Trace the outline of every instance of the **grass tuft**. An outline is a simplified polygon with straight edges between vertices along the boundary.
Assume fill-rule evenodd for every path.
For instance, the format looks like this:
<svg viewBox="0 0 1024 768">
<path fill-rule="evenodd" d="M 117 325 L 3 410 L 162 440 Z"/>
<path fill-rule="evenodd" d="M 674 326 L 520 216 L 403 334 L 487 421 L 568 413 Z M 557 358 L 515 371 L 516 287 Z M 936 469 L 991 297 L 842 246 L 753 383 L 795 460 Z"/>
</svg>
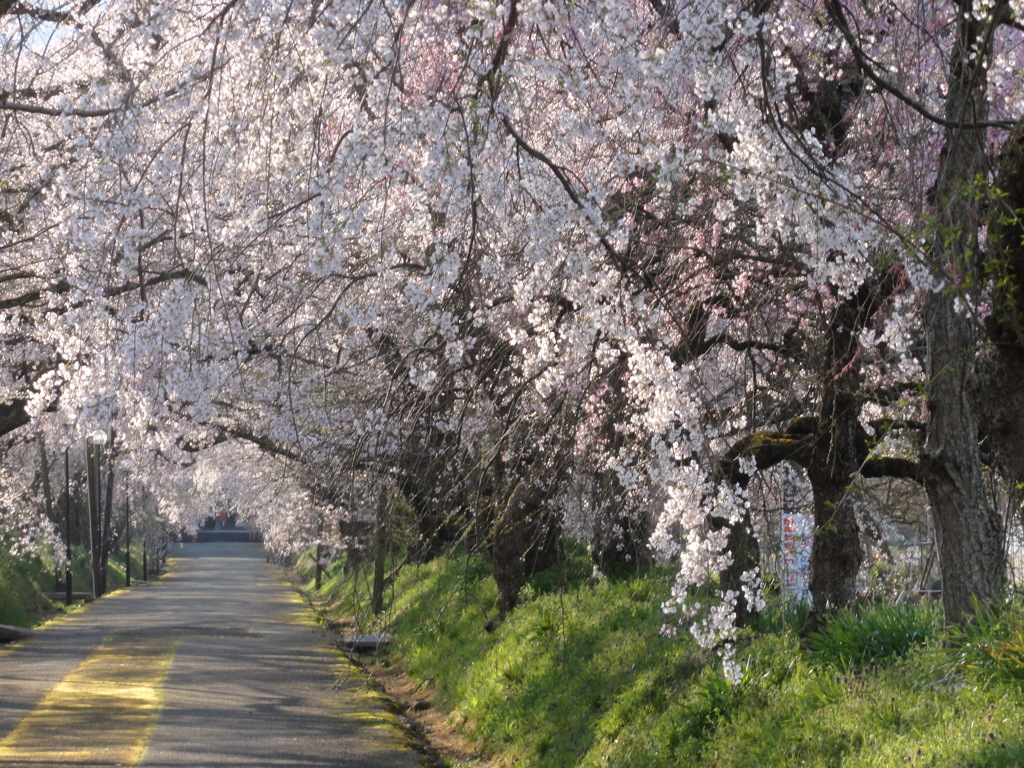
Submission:
<svg viewBox="0 0 1024 768">
<path fill-rule="evenodd" d="M 949 631 L 951 649 L 950 654 L 954 665 L 960 666 L 971 679 L 982 684 L 994 684 L 1012 686 L 1024 691 L 1024 595 L 1018 595 L 1002 605 L 985 608 L 976 608 L 972 621 Z"/>
<path fill-rule="evenodd" d="M 919 605 L 897 605 L 875 604 L 856 611 L 844 610 L 832 616 L 822 630 L 810 634 L 807 639 L 810 659 L 817 664 L 845 671 L 889 663 L 904 656 L 912 649 L 936 639 L 942 630 L 941 614 L 936 604 L 926 603 Z"/>
</svg>

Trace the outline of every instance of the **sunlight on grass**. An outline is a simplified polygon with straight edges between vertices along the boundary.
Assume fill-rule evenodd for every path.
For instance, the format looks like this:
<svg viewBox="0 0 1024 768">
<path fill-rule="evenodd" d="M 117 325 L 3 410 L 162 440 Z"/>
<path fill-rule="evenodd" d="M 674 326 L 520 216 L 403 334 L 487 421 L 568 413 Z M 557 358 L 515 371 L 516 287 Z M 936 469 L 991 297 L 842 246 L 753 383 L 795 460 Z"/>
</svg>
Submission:
<svg viewBox="0 0 1024 768">
<path fill-rule="evenodd" d="M 745 676 L 736 687 L 725 682 L 718 664 L 687 636 L 660 638 L 661 604 L 670 587 L 670 576 L 657 572 L 585 585 L 586 562 L 570 560 L 559 573 L 541 574 L 524 587 L 521 604 L 504 622 L 494 627 L 496 590 L 484 557 L 463 555 L 403 569 L 394 586 L 394 601 L 374 625 L 396 635 L 396 644 L 382 655 L 385 663 L 406 662 L 411 676 L 437 686 L 436 705 L 453 713 L 453 720 L 489 754 L 509 764 L 554 768 L 636 765 L 646 768 L 778 766 L 862 767 L 919 766 L 1002 768 L 1024 765 L 1024 705 L 1014 664 L 1024 609 L 1008 609 L 962 649 L 953 650 L 934 605 L 869 607 L 862 612 L 842 614 L 809 643 L 798 636 L 805 614 L 774 603 L 756 628 L 742 631 L 737 658 Z M 333 611 L 333 619 L 365 624 L 365 576 L 338 568 L 327 575 L 319 599 Z"/>
</svg>

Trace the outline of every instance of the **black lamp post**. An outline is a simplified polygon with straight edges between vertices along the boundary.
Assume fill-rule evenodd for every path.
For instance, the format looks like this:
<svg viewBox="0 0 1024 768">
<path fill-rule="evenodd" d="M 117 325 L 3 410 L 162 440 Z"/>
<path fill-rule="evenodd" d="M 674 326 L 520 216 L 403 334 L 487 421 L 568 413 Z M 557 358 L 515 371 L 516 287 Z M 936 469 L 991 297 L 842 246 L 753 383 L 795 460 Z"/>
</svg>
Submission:
<svg viewBox="0 0 1024 768">
<path fill-rule="evenodd" d="M 322 559 L 323 555 L 322 550 L 323 522 L 323 515 L 318 511 L 317 540 L 315 554 L 316 561 L 315 570 L 315 588 L 318 592 L 322 585 Z"/>
<path fill-rule="evenodd" d="M 125 537 L 126 541 L 125 556 L 125 586 L 130 588 L 131 584 L 130 565 L 131 567 L 131 534 L 130 505 L 129 501 L 126 495 L 125 504 Z"/>
<path fill-rule="evenodd" d="M 65 591 L 66 605 L 70 605 L 72 601 L 73 589 L 72 579 L 73 579 L 71 534 L 70 476 L 69 467 L 69 450 L 66 446 L 65 453 L 65 553 L 66 557 L 65 570 Z"/>
<path fill-rule="evenodd" d="M 86 441 L 87 472 L 90 542 L 92 581 L 92 596 L 97 597 L 97 578 L 100 561 L 100 553 L 96 546 L 102 547 L 102 536 L 99 527 L 102 516 L 100 485 L 101 480 L 100 476 L 99 455 L 100 449 L 107 441 L 107 434 L 101 430 L 97 430 L 87 435 Z"/>
</svg>

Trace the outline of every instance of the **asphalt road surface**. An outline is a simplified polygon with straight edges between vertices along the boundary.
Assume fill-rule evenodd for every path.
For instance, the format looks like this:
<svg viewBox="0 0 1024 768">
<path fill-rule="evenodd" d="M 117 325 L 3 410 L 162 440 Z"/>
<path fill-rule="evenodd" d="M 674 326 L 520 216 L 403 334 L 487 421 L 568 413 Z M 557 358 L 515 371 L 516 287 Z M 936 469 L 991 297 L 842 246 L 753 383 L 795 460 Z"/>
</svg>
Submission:
<svg viewBox="0 0 1024 768">
<path fill-rule="evenodd" d="M 267 564 L 261 545 L 249 543 L 203 543 L 172 546 L 169 573 L 154 583 L 114 593 L 79 613 L 58 619 L 35 636 L 0 651 L 0 766 L 60 766 L 64 767 L 139 766 L 154 768 L 245 766 L 249 768 L 417 768 L 424 763 L 357 669 L 331 645 L 329 636 L 317 628 L 310 613 L 276 567 Z"/>
</svg>

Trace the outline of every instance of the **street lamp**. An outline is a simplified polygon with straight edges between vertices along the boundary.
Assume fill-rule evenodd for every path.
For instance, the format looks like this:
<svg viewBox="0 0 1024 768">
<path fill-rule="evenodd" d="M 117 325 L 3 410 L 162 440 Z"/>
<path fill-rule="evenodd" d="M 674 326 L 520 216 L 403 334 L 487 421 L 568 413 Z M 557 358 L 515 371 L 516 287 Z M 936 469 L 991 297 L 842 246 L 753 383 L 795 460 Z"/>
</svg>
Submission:
<svg viewBox="0 0 1024 768">
<path fill-rule="evenodd" d="M 98 528 L 98 522 L 101 518 L 100 472 L 99 463 L 99 448 L 107 443 L 107 434 L 102 430 L 96 430 L 86 435 L 86 445 L 89 521 L 92 582 L 93 597 L 97 596 L 97 574 L 100 558 L 96 549 L 97 539 L 101 537 Z"/>
<path fill-rule="evenodd" d="M 70 462 L 69 457 L 70 449 L 65 446 L 65 574 L 65 595 L 66 605 L 70 605 L 73 597 L 73 565 L 72 561 L 73 555 L 71 540 L 71 513 L 70 490 Z"/>
<path fill-rule="evenodd" d="M 131 576 L 130 572 L 131 564 L 131 530 L 130 507 L 130 502 L 126 493 L 125 502 L 125 587 L 131 587 Z"/>
</svg>

